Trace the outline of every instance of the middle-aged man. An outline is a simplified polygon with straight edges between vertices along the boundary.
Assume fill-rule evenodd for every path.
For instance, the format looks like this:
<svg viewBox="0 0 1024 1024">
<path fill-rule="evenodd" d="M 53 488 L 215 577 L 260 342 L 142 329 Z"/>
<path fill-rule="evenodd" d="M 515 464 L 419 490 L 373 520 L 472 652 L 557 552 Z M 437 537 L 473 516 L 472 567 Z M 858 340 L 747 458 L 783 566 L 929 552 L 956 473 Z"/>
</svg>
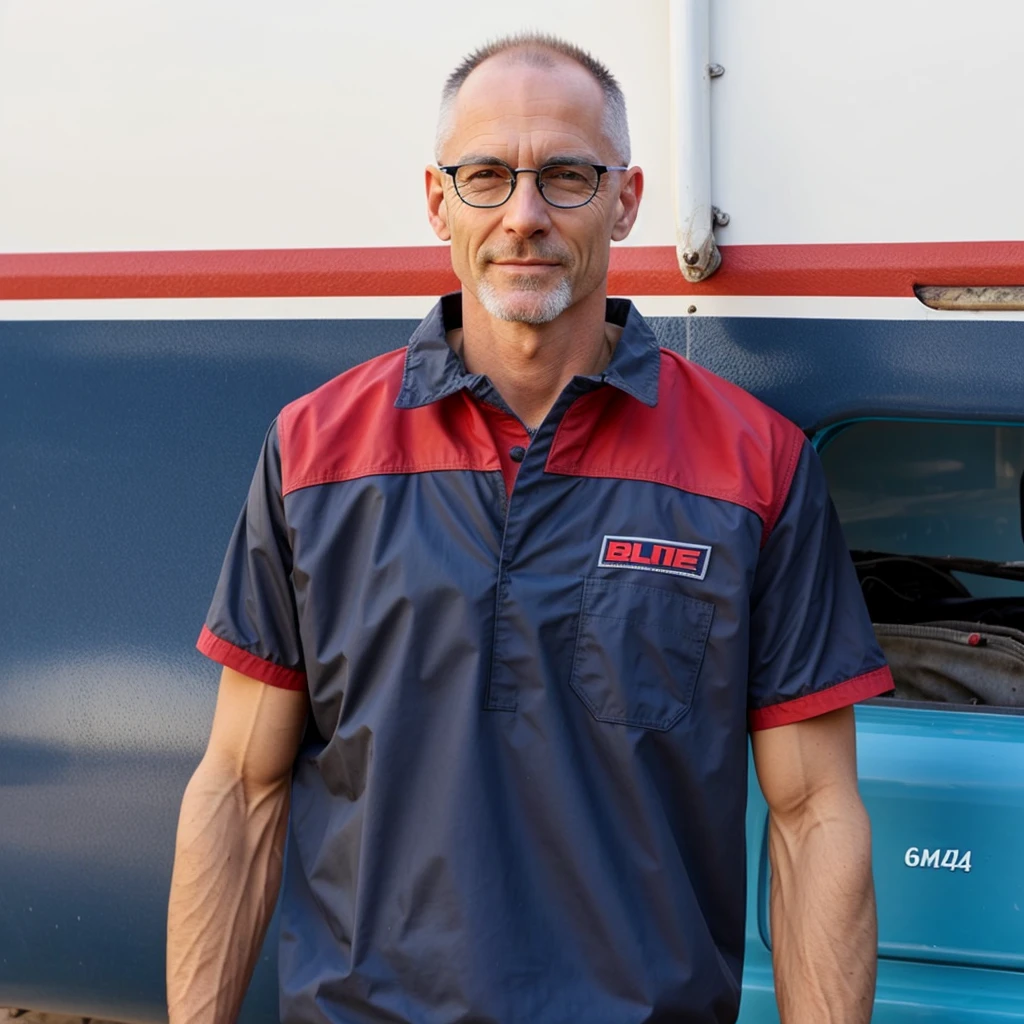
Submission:
<svg viewBox="0 0 1024 1024">
<path fill-rule="evenodd" d="M 630 302 L 605 297 L 610 243 L 629 235 L 643 193 L 642 171 L 631 167 L 623 95 L 608 70 L 577 48 L 547 37 L 515 37 L 478 50 L 450 76 L 443 96 L 435 166 L 426 171 L 428 214 L 464 288 L 437 304 L 403 349 L 360 365 L 283 409 L 270 431 L 198 646 L 225 666 L 208 751 L 184 795 L 170 904 L 167 983 L 173 1024 L 234 1020 L 279 889 L 286 831 L 289 851 L 281 913 L 281 1016 L 288 1024 L 415 1022 L 724 1024 L 737 1018 L 744 939 L 747 740 L 771 811 L 772 931 L 778 998 L 786 1024 L 869 1021 L 873 995 L 876 939 L 868 820 L 857 793 L 852 703 L 891 688 L 814 453 L 798 429 L 735 387 L 660 347 Z"/>
</svg>

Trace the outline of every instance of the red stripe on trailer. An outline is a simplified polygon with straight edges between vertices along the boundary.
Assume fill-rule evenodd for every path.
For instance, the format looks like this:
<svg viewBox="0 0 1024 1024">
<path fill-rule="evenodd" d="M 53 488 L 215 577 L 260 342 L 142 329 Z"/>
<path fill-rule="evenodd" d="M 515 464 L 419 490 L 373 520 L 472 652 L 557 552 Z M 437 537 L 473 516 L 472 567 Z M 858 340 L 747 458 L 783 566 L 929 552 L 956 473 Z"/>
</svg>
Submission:
<svg viewBox="0 0 1024 1024">
<path fill-rule="evenodd" d="M 458 288 L 446 246 L 317 249 L 223 250 L 0 254 L 0 299 L 205 298 L 438 295 Z M 616 295 L 742 295 L 912 297 L 914 284 L 969 286 L 1024 284 L 1024 241 L 993 242 L 895 243 L 724 246 L 722 269 L 705 283 L 689 285 L 680 273 L 672 246 L 615 247 L 612 251 L 609 292 Z"/>
</svg>

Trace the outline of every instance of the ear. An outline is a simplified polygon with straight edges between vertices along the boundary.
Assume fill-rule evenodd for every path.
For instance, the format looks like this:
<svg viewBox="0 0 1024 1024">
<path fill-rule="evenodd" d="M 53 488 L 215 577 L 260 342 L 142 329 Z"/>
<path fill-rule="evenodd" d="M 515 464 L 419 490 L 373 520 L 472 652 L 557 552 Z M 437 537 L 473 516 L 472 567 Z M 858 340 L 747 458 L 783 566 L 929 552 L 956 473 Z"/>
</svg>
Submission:
<svg viewBox="0 0 1024 1024">
<path fill-rule="evenodd" d="M 644 180 L 642 168 L 634 167 L 624 174 L 624 178 L 616 205 L 616 218 L 613 223 L 611 237 L 614 241 L 621 241 L 629 235 L 637 216 L 640 202 L 642 198 L 644 186 Z"/>
<path fill-rule="evenodd" d="M 438 238 L 444 241 L 450 241 L 451 233 L 448 223 L 448 213 L 444 185 L 444 172 L 433 166 L 428 166 L 425 170 L 425 180 L 428 220 Z"/>
</svg>

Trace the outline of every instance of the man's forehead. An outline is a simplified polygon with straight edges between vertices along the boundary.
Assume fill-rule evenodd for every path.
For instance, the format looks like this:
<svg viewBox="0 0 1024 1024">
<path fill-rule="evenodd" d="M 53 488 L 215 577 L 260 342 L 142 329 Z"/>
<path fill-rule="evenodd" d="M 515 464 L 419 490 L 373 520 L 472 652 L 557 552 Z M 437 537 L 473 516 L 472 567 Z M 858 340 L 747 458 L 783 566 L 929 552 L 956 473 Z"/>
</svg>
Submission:
<svg viewBox="0 0 1024 1024">
<path fill-rule="evenodd" d="M 453 111 L 451 142 L 459 148 L 475 143 L 501 146 L 513 142 L 516 135 L 526 133 L 577 148 L 594 150 L 603 141 L 604 95 L 600 86 L 584 68 L 555 54 L 548 63 L 540 64 L 503 54 L 484 62 L 468 76 L 456 98 Z"/>
</svg>

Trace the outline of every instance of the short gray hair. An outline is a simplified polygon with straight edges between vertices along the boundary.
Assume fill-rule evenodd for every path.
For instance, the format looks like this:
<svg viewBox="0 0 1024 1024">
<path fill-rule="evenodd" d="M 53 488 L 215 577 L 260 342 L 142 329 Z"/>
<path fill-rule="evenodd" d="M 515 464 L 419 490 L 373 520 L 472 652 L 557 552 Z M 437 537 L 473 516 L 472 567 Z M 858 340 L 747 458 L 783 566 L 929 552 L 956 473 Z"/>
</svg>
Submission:
<svg viewBox="0 0 1024 1024">
<path fill-rule="evenodd" d="M 440 161 L 443 148 L 452 134 L 454 105 L 459 90 L 472 71 L 485 61 L 501 54 L 515 52 L 517 58 L 533 66 L 554 67 L 553 55 L 559 55 L 583 67 L 600 86 L 605 96 L 604 133 L 615 150 L 615 159 L 626 165 L 630 160 L 630 142 L 625 100 L 621 87 L 607 67 L 582 48 L 549 34 L 533 32 L 524 32 L 503 37 L 488 43 L 466 56 L 446 80 L 442 93 L 435 143 L 435 158 Z"/>
</svg>

